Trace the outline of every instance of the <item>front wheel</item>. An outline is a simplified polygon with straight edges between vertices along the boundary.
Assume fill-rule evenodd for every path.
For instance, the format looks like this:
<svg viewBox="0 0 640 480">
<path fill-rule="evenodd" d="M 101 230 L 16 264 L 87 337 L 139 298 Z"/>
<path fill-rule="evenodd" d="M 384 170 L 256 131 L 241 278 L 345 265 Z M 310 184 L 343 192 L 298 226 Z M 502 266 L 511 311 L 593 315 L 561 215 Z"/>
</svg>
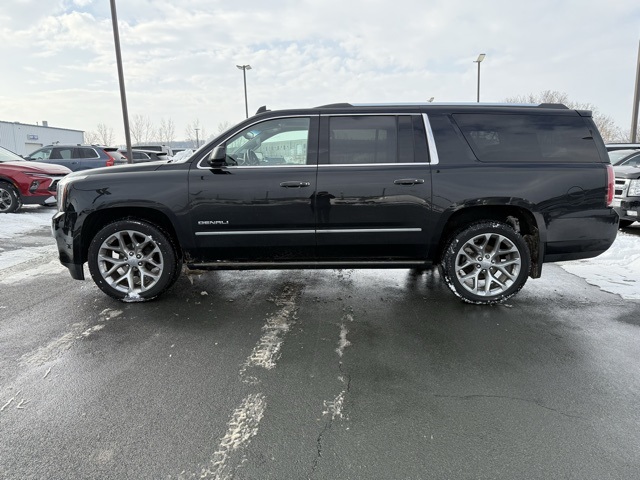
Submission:
<svg viewBox="0 0 640 480">
<path fill-rule="evenodd" d="M 496 304 L 504 301 L 519 291 L 524 285 L 529 274 L 531 262 L 529 250 L 522 236 L 507 224 L 493 221 L 486 221 L 473 224 L 455 233 L 450 239 L 443 254 L 441 262 L 442 272 L 446 283 L 454 293 L 468 303 L 481 304 Z"/>
<path fill-rule="evenodd" d="M 101 290 L 111 297 L 127 301 L 143 301 L 153 299 L 173 285 L 180 272 L 181 261 L 177 257 L 176 251 L 168 235 L 153 225 L 137 220 L 121 220 L 110 224 L 99 231 L 90 243 L 88 254 L 89 270 L 94 281 Z"/>
<path fill-rule="evenodd" d="M 0 213 L 11 213 L 15 212 L 19 209 L 21 205 L 21 201 L 20 196 L 18 192 L 14 186 L 9 183 L 5 182 L 0 182 Z"/>
</svg>

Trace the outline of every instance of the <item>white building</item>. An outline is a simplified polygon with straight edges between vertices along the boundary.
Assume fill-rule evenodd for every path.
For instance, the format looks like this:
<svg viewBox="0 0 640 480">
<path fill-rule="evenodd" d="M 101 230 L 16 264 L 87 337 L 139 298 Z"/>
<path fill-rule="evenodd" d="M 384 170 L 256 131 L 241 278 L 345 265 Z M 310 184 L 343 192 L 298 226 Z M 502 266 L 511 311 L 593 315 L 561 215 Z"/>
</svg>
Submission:
<svg viewBox="0 0 640 480">
<path fill-rule="evenodd" d="M 48 126 L 46 121 L 43 121 L 43 125 L 34 125 L 15 122 L 8 122 L 0 121 L 0 146 L 12 151 L 20 155 L 27 155 L 39 148 L 46 145 L 50 145 L 55 143 L 66 144 L 82 144 L 84 141 L 84 131 L 52 127 Z"/>
</svg>

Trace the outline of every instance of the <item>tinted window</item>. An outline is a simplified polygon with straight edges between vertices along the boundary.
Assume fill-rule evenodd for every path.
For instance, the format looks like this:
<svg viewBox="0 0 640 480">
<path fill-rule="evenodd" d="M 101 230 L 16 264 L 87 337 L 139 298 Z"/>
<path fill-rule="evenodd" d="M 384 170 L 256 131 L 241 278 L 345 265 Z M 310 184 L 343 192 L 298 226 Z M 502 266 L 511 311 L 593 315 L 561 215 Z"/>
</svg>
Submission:
<svg viewBox="0 0 640 480">
<path fill-rule="evenodd" d="M 63 147 L 57 148 L 58 147 L 54 148 L 51 154 L 50 159 L 72 159 L 73 157 L 73 147 Z"/>
<path fill-rule="evenodd" d="M 362 116 L 350 116 L 330 117 L 329 122 L 329 163 L 336 164 L 410 163 L 415 161 L 417 151 L 421 153 L 420 161 L 426 161 L 426 146 L 423 133 L 414 128 L 414 123 L 411 116 L 376 116 L 364 115 Z"/>
<path fill-rule="evenodd" d="M 598 151 L 590 130 L 584 119 L 578 116 L 490 114 L 454 114 L 453 116 L 468 143 L 478 159 L 485 162 L 531 162 L 542 161 L 565 162 L 600 162 Z"/>
<path fill-rule="evenodd" d="M 91 148 L 85 148 L 81 147 L 76 149 L 77 151 L 77 158 L 99 158 L 99 156 L 95 150 Z"/>
</svg>

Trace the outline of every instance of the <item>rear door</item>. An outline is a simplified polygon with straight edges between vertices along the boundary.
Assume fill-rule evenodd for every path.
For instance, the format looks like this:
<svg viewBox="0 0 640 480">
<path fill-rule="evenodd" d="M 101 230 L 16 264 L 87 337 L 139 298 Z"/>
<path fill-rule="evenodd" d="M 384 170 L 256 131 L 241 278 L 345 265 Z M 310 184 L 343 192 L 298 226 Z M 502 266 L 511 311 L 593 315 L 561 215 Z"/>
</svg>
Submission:
<svg viewBox="0 0 640 480">
<path fill-rule="evenodd" d="M 427 148 L 424 119 L 419 112 L 414 114 L 386 115 L 325 115 L 321 116 L 320 149 L 317 188 L 314 205 L 316 212 L 318 253 L 323 260 L 344 259 L 367 262 L 373 260 L 392 261 L 425 258 L 431 219 L 431 173 Z"/>
<path fill-rule="evenodd" d="M 315 217 L 312 203 L 316 187 L 318 116 L 290 116 L 257 121 L 219 144 L 226 148 L 226 165 L 213 169 L 204 158 L 190 169 L 189 185 L 191 225 L 199 258 L 193 259 L 193 263 L 225 260 L 234 261 L 284 262 L 313 258 L 315 254 Z"/>
</svg>

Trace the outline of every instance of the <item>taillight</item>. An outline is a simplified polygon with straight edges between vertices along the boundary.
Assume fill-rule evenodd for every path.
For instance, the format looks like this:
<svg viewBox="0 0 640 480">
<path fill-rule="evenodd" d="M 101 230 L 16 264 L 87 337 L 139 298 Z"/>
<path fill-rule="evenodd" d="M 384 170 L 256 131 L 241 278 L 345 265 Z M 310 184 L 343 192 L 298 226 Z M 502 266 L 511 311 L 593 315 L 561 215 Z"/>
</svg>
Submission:
<svg viewBox="0 0 640 480">
<path fill-rule="evenodd" d="M 105 151 L 105 154 L 109 157 L 106 162 L 106 166 L 114 166 L 115 164 L 115 158 Z"/>
<path fill-rule="evenodd" d="M 613 168 L 610 164 L 606 165 L 607 169 L 607 180 L 606 203 L 607 206 L 611 206 L 614 196 L 614 187 L 615 177 Z"/>
</svg>

